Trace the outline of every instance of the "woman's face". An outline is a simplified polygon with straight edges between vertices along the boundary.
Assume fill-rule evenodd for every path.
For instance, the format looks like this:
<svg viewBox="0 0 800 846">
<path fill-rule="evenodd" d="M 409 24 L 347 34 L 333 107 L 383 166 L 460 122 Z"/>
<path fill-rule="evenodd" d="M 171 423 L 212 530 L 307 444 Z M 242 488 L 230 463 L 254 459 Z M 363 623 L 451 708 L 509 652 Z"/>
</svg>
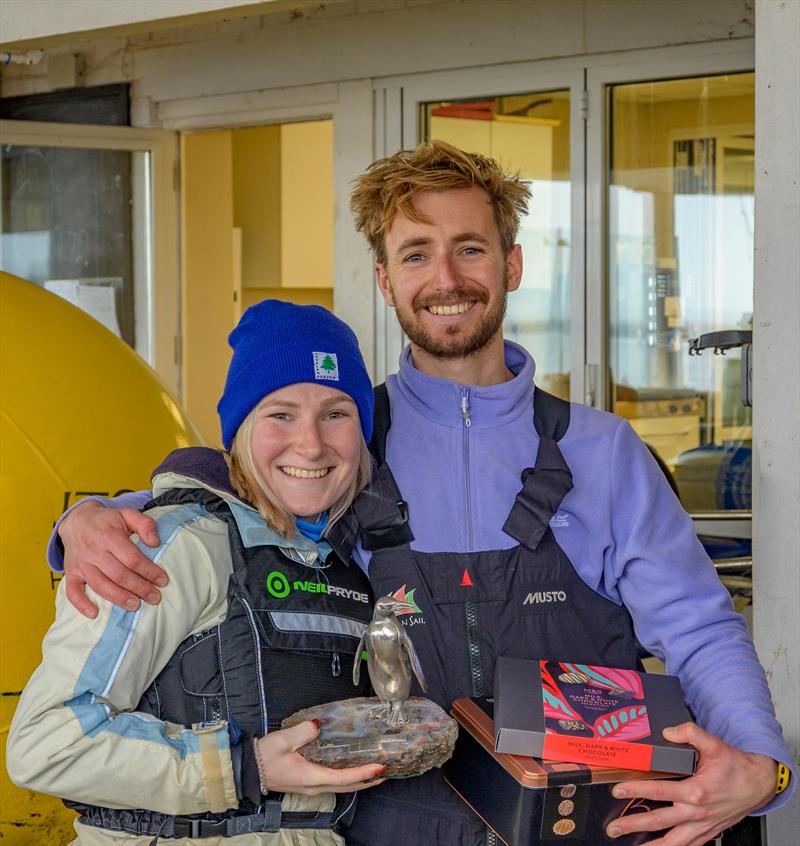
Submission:
<svg viewBox="0 0 800 846">
<path fill-rule="evenodd" d="M 313 383 L 297 383 L 270 393 L 257 405 L 251 444 L 253 458 L 264 483 L 280 506 L 292 515 L 313 520 L 341 497 L 355 478 L 359 465 L 362 436 L 357 406 L 350 397 L 337 389 Z"/>
</svg>

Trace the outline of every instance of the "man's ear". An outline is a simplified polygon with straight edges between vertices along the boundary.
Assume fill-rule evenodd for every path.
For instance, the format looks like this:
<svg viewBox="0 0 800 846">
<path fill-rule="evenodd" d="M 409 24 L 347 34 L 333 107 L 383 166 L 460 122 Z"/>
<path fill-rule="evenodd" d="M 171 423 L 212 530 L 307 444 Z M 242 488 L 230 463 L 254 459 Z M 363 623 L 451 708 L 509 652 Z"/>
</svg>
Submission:
<svg viewBox="0 0 800 846">
<path fill-rule="evenodd" d="M 522 248 L 520 244 L 515 244 L 505 259 L 506 265 L 507 290 L 510 292 L 518 289 L 521 283 L 523 268 L 523 261 Z"/>
<path fill-rule="evenodd" d="M 376 262 L 375 267 L 376 279 L 380 292 L 388 306 L 392 308 L 395 306 L 388 274 L 384 266 L 381 262 Z"/>
</svg>

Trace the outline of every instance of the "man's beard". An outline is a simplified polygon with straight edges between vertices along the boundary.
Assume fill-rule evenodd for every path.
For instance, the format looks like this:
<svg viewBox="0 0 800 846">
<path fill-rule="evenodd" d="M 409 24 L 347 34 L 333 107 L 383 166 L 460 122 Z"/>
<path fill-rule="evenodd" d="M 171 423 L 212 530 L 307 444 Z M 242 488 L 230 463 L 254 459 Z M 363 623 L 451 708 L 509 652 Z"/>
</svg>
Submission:
<svg viewBox="0 0 800 846">
<path fill-rule="evenodd" d="M 433 305 L 452 305 L 459 302 L 474 301 L 486 304 L 489 300 L 489 294 L 483 289 L 459 288 L 446 296 L 414 298 L 410 312 L 396 306 L 396 315 L 403 331 L 413 344 L 433 357 L 446 359 L 467 357 L 484 349 L 502 327 L 507 305 L 507 279 L 504 273 L 503 292 L 483 315 L 478 324 L 469 334 L 462 334 L 461 328 L 457 326 L 447 327 L 442 335 L 434 336 L 427 331 L 416 317 L 418 312 Z"/>
</svg>

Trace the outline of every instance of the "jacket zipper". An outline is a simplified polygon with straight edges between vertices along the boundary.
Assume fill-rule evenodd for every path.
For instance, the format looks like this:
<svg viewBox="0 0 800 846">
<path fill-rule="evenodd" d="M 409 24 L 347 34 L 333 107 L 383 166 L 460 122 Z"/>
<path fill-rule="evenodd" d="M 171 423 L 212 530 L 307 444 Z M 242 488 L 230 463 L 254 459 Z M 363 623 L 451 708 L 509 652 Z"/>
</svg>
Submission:
<svg viewBox="0 0 800 846">
<path fill-rule="evenodd" d="M 263 671 L 261 657 L 261 643 L 253 610 L 250 604 L 242 595 L 237 592 L 236 597 L 242 604 L 246 612 L 254 641 L 256 662 L 256 672 L 260 703 L 261 705 L 262 727 L 262 732 L 265 736 L 268 732 L 268 713 L 263 678 Z"/>
<path fill-rule="evenodd" d="M 463 458 L 465 493 L 465 501 L 468 549 L 471 551 L 473 546 L 471 512 L 469 454 L 469 430 L 472 424 L 469 411 L 469 388 L 463 387 L 462 391 L 460 405 L 462 417 L 464 423 L 462 445 L 463 443 Z"/>
<path fill-rule="evenodd" d="M 340 674 L 341 666 L 340 661 L 340 657 L 338 652 L 334 652 L 332 656 L 331 670 L 333 678 L 338 678 Z"/>
<path fill-rule="evenodd" d="M 473 696 L 481 697 L 485 694 L 481 668 L 480 643 L 480 637 L 477 603 L 473 601 L 467 601 L 465 605 L 467 640 L 469 662 Z M 460 407 L 464 424 L 463 435 L 463 462 L 465 477 L 465 503 L 468 545 L 468 549 L 472 550 L 473 545 L 471 511 L 471 492 L 469 464 L 469 430 L 472 424 L 469 412 L 469 388 L 462 388 Z"/>
</svg>

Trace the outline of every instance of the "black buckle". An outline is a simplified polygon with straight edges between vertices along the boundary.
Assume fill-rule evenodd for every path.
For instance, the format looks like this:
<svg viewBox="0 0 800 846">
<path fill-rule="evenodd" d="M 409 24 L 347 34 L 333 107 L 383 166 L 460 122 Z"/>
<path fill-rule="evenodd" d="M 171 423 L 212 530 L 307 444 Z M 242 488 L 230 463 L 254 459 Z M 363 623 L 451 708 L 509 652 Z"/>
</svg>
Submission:
<svg viewBox="0 0 800 846">
<path fill-rule="evenodd" d="M 184 817 L 174 817 L 174 832 L 172 836 L 176 838 L 203 838 L 217 836 L 226 836 L 227 826 L 228 820 L 219 820 L 195 819 Z"/>
</svg>

